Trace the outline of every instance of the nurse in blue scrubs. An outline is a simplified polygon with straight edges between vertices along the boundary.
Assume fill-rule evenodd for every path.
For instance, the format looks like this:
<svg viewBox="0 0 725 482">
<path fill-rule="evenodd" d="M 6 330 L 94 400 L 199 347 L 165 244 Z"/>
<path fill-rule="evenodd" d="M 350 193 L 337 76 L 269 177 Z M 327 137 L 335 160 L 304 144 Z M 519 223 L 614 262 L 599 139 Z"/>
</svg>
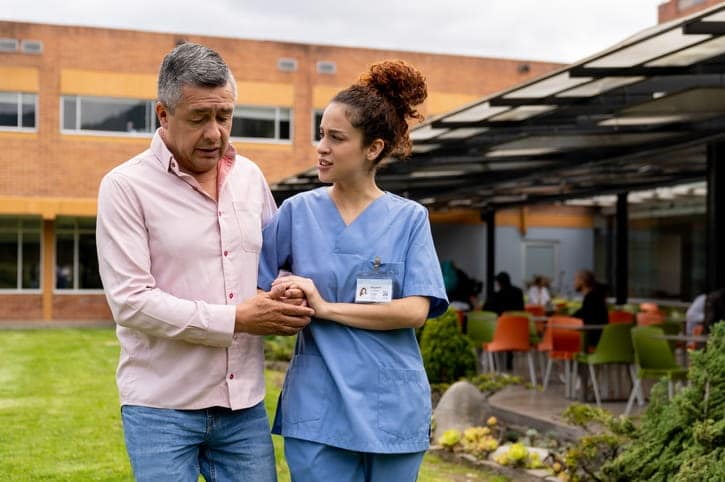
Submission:
<svg viewBox="0 0 725 482">
<path fill-rule="evenodd" d="M 317 167 L 320 180 L 333 185 L 296 195 L 283 203 L 275 219 L 265 227 L 259 278 L 260 288 L 267 290 L 274 284 L 303 290 L 316 317 L 298 336 L 295 352 L 282 391 L 272 432 L 285 436 L 285 452 L 293 482 L 415 481 L 429 438 L 431 415 L 430 390 L 414 331 L 428 318 L 443 314 L 448 304 L 426 210 L 417 203 L 381 190 L 375 183 L 376 168 L 385 157 L 409 155 L 408 119 L 422 118 L 414 108 L 426 98 L 426 85 L 420 72 L 400 60 L 376 63 L 353 85 L 337 94 L 325 110 L 321 122 Z M 278 277 L 279 270 L 291 271 L 292 276 Z"/>
</svg>

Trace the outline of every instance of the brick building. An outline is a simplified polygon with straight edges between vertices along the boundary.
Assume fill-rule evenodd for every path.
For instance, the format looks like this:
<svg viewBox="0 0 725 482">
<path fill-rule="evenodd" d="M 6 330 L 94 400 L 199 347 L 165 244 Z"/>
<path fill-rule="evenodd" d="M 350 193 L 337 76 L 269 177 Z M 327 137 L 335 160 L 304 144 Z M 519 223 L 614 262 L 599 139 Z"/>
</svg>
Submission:
<svg viewBox="0 0 725 482">
<path fill-rule="evenodd" d="M 427 115 L 440 113 L 555 69 L 558 64 L 520 60 L 469 57 L 148 32 L 0 21 L 0 157 L 4 169 L 0 173 L 0 320 L 110 319 L 98 276 L 94 238 L 97 187 L 102 176 L 113 167 L 146 148 L 157 125 L 153 108 L 156 94 L 156 74 L 162 57 L 183 39 L 201 43 L 218 50 L 232 68 L 239 86 L 232 140 L 238 151 L 259 164 L 270 183 L 311 167 L 315 161 L 314 142 L 319 113 L 336 91 L 350 84 L 369 63 L 388 58 L 403 58 L 418 67 L 427 77 L 430 95 L 421 112 Z"/>
<path fill-rule="evenodd" d="M 658 6 L 658 19 L 659 23 L 663 23 L 672 20 L 703 10 L 723 2 L 723 0 L 668 0 Z"/>
</svg>

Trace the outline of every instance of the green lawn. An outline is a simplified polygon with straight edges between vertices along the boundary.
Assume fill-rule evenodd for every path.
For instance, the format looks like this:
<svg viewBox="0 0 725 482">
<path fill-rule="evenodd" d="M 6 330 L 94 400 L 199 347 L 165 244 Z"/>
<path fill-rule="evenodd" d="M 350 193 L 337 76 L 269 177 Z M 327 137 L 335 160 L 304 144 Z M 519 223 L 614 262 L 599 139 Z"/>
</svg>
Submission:
<svg viewBox="0 0 725 482">
<path fill-rule="evenodd" d="M 132 481 L 124 446 L 114 375 L 119 349 L 114 332 L 108 329 L 60 329 L 53 330 L 0 331 L 0 480 L 27 481 L 35 480 L 54 481 Z M 458 482 L 504 480 L 481 472 L 446 463 L 428 454 L 421 470 L 419 482 Z M 279 372 L 267 371 L 268 394 L 265 403 L 271 414 L 274 410 L 283 375 Z M 282 438 L 274 436 L 280 482 L 289 481 L 289 474 L 282 456 Z"/>
</svg>

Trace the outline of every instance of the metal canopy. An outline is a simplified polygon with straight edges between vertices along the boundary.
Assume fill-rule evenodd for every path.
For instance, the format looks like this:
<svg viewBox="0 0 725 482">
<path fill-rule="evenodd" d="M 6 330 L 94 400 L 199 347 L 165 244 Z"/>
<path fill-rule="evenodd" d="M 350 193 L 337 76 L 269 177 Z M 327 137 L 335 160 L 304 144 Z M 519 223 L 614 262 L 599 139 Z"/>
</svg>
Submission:
<svg viewBox="0 0 725 482">
<path fill-rule="evenodd" d="M 434 210 L 462 207 L 484 210 L 491 208 L 556 201 L 648 189 L 705 179 L 707 170 L 707 144 L 725 136 L 725 5 L 720 5 L 685 18 L 647 29 L 600 53 L 568 67 L 429 120 L 412 131 L 414 157 L 408 160 L 389 160 L 376 177 L 381 188 L 415 199 Z M 271 186 L 278 200 L 320 185 L 314 168 Z"/>
</svg>

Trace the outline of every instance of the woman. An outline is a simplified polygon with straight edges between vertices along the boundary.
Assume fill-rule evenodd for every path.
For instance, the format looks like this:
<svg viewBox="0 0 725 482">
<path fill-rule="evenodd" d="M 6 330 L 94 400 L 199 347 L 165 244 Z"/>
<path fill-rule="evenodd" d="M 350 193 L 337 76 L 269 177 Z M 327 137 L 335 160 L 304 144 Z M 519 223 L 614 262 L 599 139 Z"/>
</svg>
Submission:
<svg viewBox="0 0 725 482">
<path fill-rule="evenodd" d="M 377 63 L 353 85 L 337 94 L 323 113 L 317 150 L 319 179 L 333 184 L 286 199 L 274 220 L 265 228 L 259 282 L 263 290 L 280 284 L 303 289 L 316 317 L 298 336 L 295 353 L 282 392 L 272 432 L 285 436 L 285 452 L 293 481 L 414 481 L 428 443 L 431 413 L 430 392 L 414 331 L 429 317 L 441 315 L 448 303 L 425 209 L 420 205 L 379 189 L 375 181 L 376 166 L 389 155 L 402 156 L 410 153 L 407 119 L 421 119 L 414 107 L 426 98 L 425 82 L 419 71 L 399 60 Z M 295 274 L 274 280 L 280 269 Z"/>
<path fill-rule="evenodd" d="M 550 293 L 549 293 L 547 280 L 543 276 L 537 275 L 533 278 L 533 282 L 528 292 L 528 298 L 527 302 L 530 304 L 542 306 L 546 306 L 550 303 L 551 299 Z"/>
</svg>

